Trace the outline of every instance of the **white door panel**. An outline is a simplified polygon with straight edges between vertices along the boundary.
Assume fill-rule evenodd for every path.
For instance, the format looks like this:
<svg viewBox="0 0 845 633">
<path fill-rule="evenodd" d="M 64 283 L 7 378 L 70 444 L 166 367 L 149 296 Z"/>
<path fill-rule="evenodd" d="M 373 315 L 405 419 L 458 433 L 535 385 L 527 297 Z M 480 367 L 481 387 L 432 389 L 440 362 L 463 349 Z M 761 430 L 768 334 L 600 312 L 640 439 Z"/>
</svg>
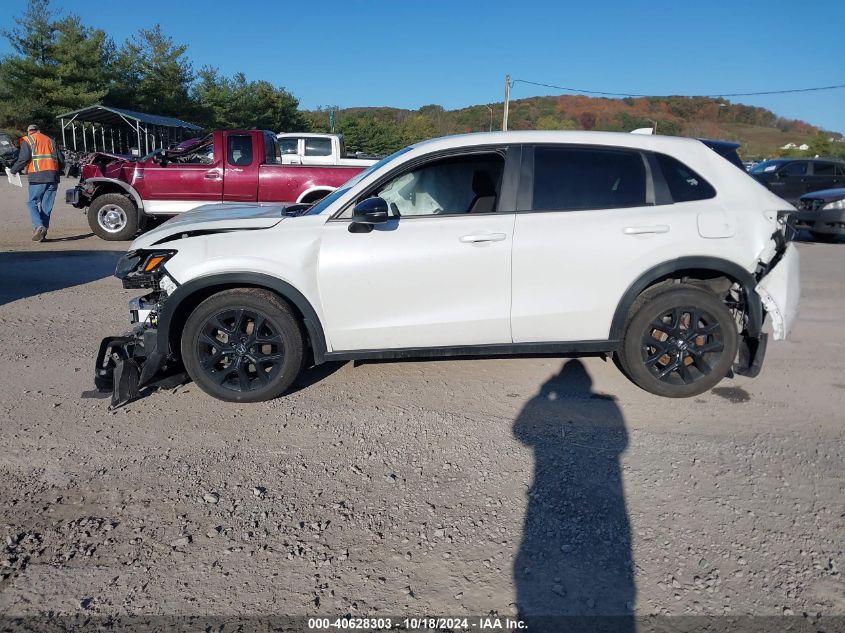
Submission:
<svg viewBox="0 0 845 633">
<path fill-rule="evenodd" d="M 510 343 L 511 252 L 514 214 L 417 217 L 392 220 L 368 233 L 349 233 L 347 222 L 330 221 L 325 226 L 319 261 L 319 282 L 329 340 L 333 350 L 386 349 Z"/>
<path fill-rule="evenodd" d="M 666 205 L 604 210 L 560 211 L 518 214 L 514 230 L 512 332 L 514 342 L 607 340 L 617 305 L 627 289 L 641 274 L 656 265 L 675 258 L 678 252 L 695 254 L 700 241 L 696 213 L 680 213 L 676 205 Z"/>
</svg>

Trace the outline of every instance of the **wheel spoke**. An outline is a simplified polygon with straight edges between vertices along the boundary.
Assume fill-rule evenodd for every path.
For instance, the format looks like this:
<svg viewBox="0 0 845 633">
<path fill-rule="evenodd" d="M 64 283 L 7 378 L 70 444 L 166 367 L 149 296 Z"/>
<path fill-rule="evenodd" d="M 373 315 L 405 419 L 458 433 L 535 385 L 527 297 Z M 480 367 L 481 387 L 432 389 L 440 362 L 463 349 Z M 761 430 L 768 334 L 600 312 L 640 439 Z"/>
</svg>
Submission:
<svg viewBox="0 0 845 633">
<path fill-rule="evenodd" d="M 694 382 L 694 378 L 689 369 L 687 365 L 681 359 L 677 364 L 680 376 L 685 384 L 690 384 Z"/>
<path fill-rule="evenodd" d="M 679 361 L 676 359 L 657 374 L 657 379 L 663 380 L 667 377 L 673 372 L 677 370 L 678 368 Z"/>
<path fill-rule="evenodd" d="M 272 352 L 267 354 L 261 353 L 255 353 L 254 356 L 258 362 L 268 362 L 273 361 L 280 360 L 284 358 L 284 352 L 279 351 L 277 352 Z"/>
<path fill-rule="evenodd" d="M 233 372 L 232 366 L 230 366 L 218 372 L 213 370 L 210 374 L 220 386 Z"/>
<path fill-rule="evenodd" d="M 249 391 L 249 377 L 246 370 L 246 367 L 242 361 L 239 361 L 237 371 L 239 387 L 241 391 Z"/>
<path fill-rule="evenodd" d="M 205 369 L 209 369 L 213 367 L 219 361 L 227 356 L 227 352 L 218 348 L 216 352 L 202 359 L 201 364 Z"/>
<path fill-rule="evenodd" d="M 715 341 L 695 349 L 700 354 L 715 352 L 720 352 L 724 350 L 724 344 L 720 341 Z"/>
<path fill-rule="evenodd" d="M 707 375 L 709 374 L 712 368 L 704 359 L 701 355 L 696 354 L 692 356 L 694 365 L 702 374 Z"/>
</svg>

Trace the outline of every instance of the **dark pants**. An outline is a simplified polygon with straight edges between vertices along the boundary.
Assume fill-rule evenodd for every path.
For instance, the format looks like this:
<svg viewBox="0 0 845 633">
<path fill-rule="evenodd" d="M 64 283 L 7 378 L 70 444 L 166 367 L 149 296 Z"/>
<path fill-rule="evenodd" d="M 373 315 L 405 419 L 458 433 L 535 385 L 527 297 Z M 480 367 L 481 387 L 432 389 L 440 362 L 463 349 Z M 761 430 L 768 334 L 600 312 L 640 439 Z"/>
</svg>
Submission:
<svg viewBox="0 0 845 633">
<path fill-rule="evenodd" d="M 50 217 L 58 187 L 58 183 L 30 183 L 28 191 L 29 195 L 28 202 L 28 207 L 32 224 L 34 230 L 40 227 L 49 228 Z"/>
</svg>

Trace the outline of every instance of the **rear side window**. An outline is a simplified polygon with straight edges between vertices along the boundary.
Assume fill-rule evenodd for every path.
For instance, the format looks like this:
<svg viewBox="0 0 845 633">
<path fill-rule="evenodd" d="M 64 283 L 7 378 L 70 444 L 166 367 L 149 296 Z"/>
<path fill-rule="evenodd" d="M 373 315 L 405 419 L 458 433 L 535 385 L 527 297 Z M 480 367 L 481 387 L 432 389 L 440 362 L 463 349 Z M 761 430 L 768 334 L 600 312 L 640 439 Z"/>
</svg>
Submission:
<svg viewBox="0 0 845 633">
<path fill-rule="evenodd" d="M 331 139 L 315 138 L 310 138 L 306 137 L 305 142 L 305 156 L 331 156 Z"/>
<path fill-rule="evenodd" d="M 840 165 L 836 165 L 836 176 L 845 176 L 845 166 Z"/>
<path fill-rule="evenodd" d="M 642 206 L 646 205 L 646 170 L 640 153 L 630 151 L 581 148 L 536 147 L 535 151 L 534 168 L 533 210 L 574 210 Z"/>
<path fill-rule="evenodd" d="M 276 137 L 270 133 L 264 133 L 265 155 L 265 164 L 281 164 L 281 157 L 279 153 L 279 148 Z"/>
<path fill-rule="evenodd" d="M 814 162 L 813 169 L 814 175 L 821 176 L 834 176 L 834 163 Z"/>
<path fill-rule="evenodd" d="M 657 160 L 674 202 L 684 202 L 708 199 L 715 197 L 716 191 L 708 182 L 691 169 L 679 161 L 667 155 L 661 154 L 655 154 Z"/>
</svg>

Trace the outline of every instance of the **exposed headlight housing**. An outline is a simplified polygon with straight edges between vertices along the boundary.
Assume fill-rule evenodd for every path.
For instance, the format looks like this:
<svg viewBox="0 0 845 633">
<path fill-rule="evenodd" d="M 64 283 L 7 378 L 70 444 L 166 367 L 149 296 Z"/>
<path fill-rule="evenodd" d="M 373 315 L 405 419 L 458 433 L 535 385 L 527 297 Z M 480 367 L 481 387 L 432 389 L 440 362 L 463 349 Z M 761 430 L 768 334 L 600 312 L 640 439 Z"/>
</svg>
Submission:
<svg viewBox="0 0 845 633">
<path fill-rule="evenodd" d="M 162 273 L 164 263 L 177 253 L 173 250 L 157 250 L 153 251 L 130 251 L 120 259 L 116 267 L 115 276 L 122 280 L 124 288 L 155 288 Z"/>
<path fill-rule="evenodd" d="M 823 205 L 822 210 L 845 210 L 845 199 L 841 199 L 833 202 L 829 202 Z"/>
</svg>

